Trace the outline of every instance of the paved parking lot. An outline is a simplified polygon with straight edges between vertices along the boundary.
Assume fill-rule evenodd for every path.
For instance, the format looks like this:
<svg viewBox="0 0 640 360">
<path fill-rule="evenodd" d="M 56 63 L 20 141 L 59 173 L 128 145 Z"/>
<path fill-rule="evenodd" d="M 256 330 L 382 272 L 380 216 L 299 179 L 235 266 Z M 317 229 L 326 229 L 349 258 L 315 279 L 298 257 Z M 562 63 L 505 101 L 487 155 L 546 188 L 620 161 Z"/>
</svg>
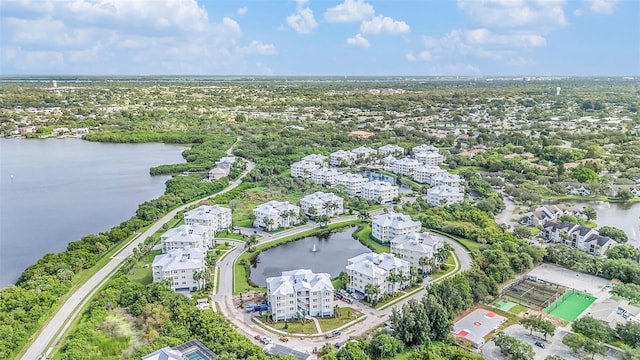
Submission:
<svg viewBox="0 0 640 360">
<path fill-rule="evenodd" d="M 562 343 L 561 339 L 566 335 L 566 331 L 562 330 L 557 330 L 555 335 L 551 337 L 545 342 L 543 337 L 538 337 L 534 331 L 534 335 L 529 335 L 531 331 L 525 329 L 520 325 L 513 325 L 502 331 L 507 335 L 514 337 L 531 345 L 535 352 L 534 360 L 543 360 L 550 355 L 558 355 L 569 360 L 580 360 L 580 358 L 575 356 L 569 348 Z M 508 358 L 500 353 L 500 349 L 496 347 L 493 341 L 492 341 L 483 346 L 482 353 L 487 359 L 494 360 L 507 360 Z M 537 340 L 545 344 L 545 348 L 543 349 L 533 345 Z"/>
<path fill-rule="evenodd" d="M 554 283 L 580 291 L 585 292 L 598 298 L 599 300 L 609 298 L 610 296 L 608 285 L 610 284 L 610 281 L 605 279 L 582 273 L 577 272 L 551 264 L 543 264 L 533 269 L 528 275 L 535 276 L 540 279 Z"/>
</svg>

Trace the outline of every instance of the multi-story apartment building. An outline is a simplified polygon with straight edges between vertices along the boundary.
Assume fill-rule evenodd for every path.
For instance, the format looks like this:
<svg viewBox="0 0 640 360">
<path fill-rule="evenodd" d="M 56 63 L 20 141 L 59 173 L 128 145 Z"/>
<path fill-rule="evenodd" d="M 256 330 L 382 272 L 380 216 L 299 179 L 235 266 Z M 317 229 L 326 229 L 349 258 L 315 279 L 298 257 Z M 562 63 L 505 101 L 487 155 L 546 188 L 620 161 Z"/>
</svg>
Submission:
<svg viewBox="0 0 640 360">
<path fill-rule="evenodd" d="M 390 144 L 382 146 L 378 150 L 378 154 L 383 157 L 390 156 L 395 156 L 400 157 L 404 155 L 405 149 L 397 145 Z"/>
<path fill-rule="evenodd" d="M 303 269 L 284 271 L 280 277 L 270 277 L 266 279 L 267 285 L 267 297 L 270 311 L 272 316 L 275 321 L 279 321 L 298 318 L 299 314 L 306 316 L 322 317 L 333 316 L 334 308 L 334 294 L 335 290 L 332 284 L 330 275 L 326 273 L 322 273 L 314 274 L 311 270 Z"/>
<path fill-rule="evenodd" d="M 414 158 L 422 164 L 425 165 L 435 166 L 440 165 L 444 162 L 444 156 L 436 152 L 421 152 L 423 153 L 418 153 L 414 154 Z"/>
<path fill-rule="evenodd" d="M 603 236 L 595 229 L 585 227 L 580 225 L 569 223 L 562 223 L 560 224 L 550 221 L 546 223 L 543 233 L 543 236 L 552 241 L 576 248 L 595 255 L 603 255 L 612 247 L 617 245 L 617 242 L 608 237 Z"/>
<path fill-rule="evenodd" d="M 418 166 L 414 171 L 413 176 L 413 180 L 419 183 L 432 184 L 432 179 L 437 175 L 445 173 L 447 171 L 437 166 Z"/>
<path fill-rule="evenodd" d="M 362 146 L 355 149 L 351 150 L 352 153 L 356 155 L 356 159 L 363 161 L 367 161 L 374 158 L 378 153 L 375 149 L 368 147 Z"/>
<path fill-rule="evenodd" d="M 399 187 L 383 181 L 375 180 L 374 181 L 370 181 L 364 184 L 361 189 L 361 194 L 362 198 L 375 201 L 381 204 L 388 204 L 393 203 L 394 199 L 398 198 L 399 194 Z"/>
<path fill-rule="evenodd" d="M 199 290 L 206 285 L 206 279 L 194 280 L 194 273 L 204 271 L 207 267 L 205 257 L 207 250 L 206 248 L 187 248 L 185 249 L 174 249 L 165 254 L 157 255 L 154 259 L 152 264 L 153 282 L 160 282 L 168 279 L 171 288 L 175 291 L 178 290 L 191 290 L 195 288 Z"/>
<path fill-rule="evenodd" d="M 354 163 L 358 155 L 350 151 L 339 150 L 330 154 L 330 164 L 333 166 L 342 166 L 343 164 L 350 165 Z"/>
<path fill-rule="evenodd" d="M 310 178 L 313 171 L 320 168 L 320 164 L 314 162 L 302 160 L 301 161 L 295 162 L 290 165 L 291 172 L 291 176 L 295 178 Z"/>
<path fill-rule="evenodd" d="M 397 174 L 406 175 L 404 176 L 409 176 L 413 175 L 415 169 L 421 165 L 421 163 L 414 159 L 409 158 L 405 157 L 396 161 L 392 165 L 392 171 Z"/>
<path fill-rule="evenodd" d="M 411 217 L 408 215 L 397 213 L 390 213 L 386 214 L 381 214 L 374 217 L 372 221 L 372 237 L 382 242 L 388 242 L 397 237 L 403 235 L 420 232 L 422 225 L 420 221 L 413 221 Z"/>
<path fill-rule="evenodd" d="M 270 231 L 274 230 L 280 227 L 286 227 L 298 224 L 300 221 L 300 208 L 286 201 L 281 202 L 273 200 L 260 205 L 254 209 L 253 213 L 255 217 L 254 224 L 253 222 L 254 227 L 260 227 Z"/>
<path fill-rule="evenodd" d="M 311 172 L 311 180 L 320 185 L 326 185 L 331 186 L 335 184 L 338 176 L 342 174 L 341 172 L 333 168 L 322 167 L 315 170 Z"/>
<path fill-rule="evenodd" d="M 444 247 L 444 239 L 428 232 L 424 232 L 420 233 L 411 233 L 398 236 L 391 240 L 390 244 L 391 248 L 391 253 L 408 262 L 413 266 L 420 269 L 424 267 L 420 263 L 420 258 L 425 258 L 429 259 L 433 258 L 438 249 Z"/>
<path fill-rule="evenodd" d="M 342 174 L 336 177 L 336 187 L 338 187 L 340 191 L 344 191 L 351 196 L 361 194 L 362 186 L 368 182 L 368 179 L 359 174 L 345 173 L 347 174 Z"/>
<path fill-rule="evenodd" d="M 186 225 L 193 225 L 198 224 L 211 227 L 215 233 L 231 227 L 232 225 L 231 209 L 222 207 L 218 205 L 203 205 L 184 214 L 184 220 Z"/>
<path fill-rule="evenodd" d="M 464 199 L 464 193 L 460 191 L 459 187 L 453 187 L 445 185 L 437 185 L 427 190 L 427 202 L 434 206 L 443 206 L 452 204 L 457 203 L 461 203 Z"/>
<path fill-rule="evenodd" d="M 182 225 L 176 228 L 169 229 L 160 237 L 162 244 L 162 253 L 167 253 L 174 249 L 187 248 L 210 248 L 214 237 L 214 230 L 210 227 L 198 224 L 192 225 Z"/>
<path fill-rule="evenodd" d="M 301 208 L 306 215 L 313 216 L 318 216 L 323 215 L 334 216 L 339 215 L 344 213 L 343 198 L 342 198 L 332 193 L 320 192 L 320 191 L 304 196 L 300 201 Z"/>
<path fill-rule="evenodd" d="M 380 298 L 384 293 L 391 294 L 395 293 L 408 285 L 407 279 L 410 273 L 410 265 L 407 261 L 397 258 L 392 254 L 384 253 L 380 254 L 371 252 L 362 254 L 348 259 L 346 269 L 349 276 L 349 282 L 346 289 L 351 292 L 356 292 L 365 295 L 371 299 Z M 366 287 L 370 284 L 379 289 L 379 293 L 375 294 L 366 294 Z M 390 274 L 401 275 L 398 281 L 390 281 Z"/>
<path fill-rule="evenodd" d="M 325 165 L 327 161 L 327 156 L 316 154 L 311 154 L 302 158 L 301 160 L 315 163 L 321 166 Z"/>
<path fill-rule="evenodd" d="M 423 144 L 412 148 L 412 152 L 414 155 L 420 153 L 433 152 L 438 153 L 439 151 L 437 147 L 430 145 Z"/>
<path fill-rule="evenodd" d="M 462 178 L 458 175 L 445 172 L 435 175 L 431 179 L 431 185 L 435 186 L 442 185 L 446 185 L 451 187 L 455 187 L 462 190 Z"/>
</svg>

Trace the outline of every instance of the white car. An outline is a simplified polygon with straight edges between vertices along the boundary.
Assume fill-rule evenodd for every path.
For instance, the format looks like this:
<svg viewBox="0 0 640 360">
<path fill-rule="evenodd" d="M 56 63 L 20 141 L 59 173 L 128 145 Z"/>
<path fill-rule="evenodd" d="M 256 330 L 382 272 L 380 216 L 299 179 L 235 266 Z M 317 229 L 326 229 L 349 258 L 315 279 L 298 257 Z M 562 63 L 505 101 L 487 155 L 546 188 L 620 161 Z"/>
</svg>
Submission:
<svg viewBox="0 0 640 360">
<path fill-rule="evenodd" d="M 261 340 L 262 343 L 266 345 L 270 344 L 274 341 L 268 337 L 264 336 Z"/>
</svg>

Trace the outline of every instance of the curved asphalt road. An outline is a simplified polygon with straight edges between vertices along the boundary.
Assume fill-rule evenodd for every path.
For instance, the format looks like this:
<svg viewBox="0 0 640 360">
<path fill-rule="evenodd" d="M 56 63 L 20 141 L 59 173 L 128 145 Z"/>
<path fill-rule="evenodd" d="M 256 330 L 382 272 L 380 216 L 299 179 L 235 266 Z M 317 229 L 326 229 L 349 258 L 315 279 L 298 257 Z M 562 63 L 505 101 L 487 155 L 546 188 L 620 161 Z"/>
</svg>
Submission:
<svg viewBox="0 0 640 360">
<path fill-rule="evenodd" d="M 48 356 L 68 327 L 79 314 L 82 308 L 94 294 L 111 276 L 132 253 L 134 249 L 148 237 L 152 235 L 179 212 L 208 198 L 225 193 L 240 185 L 242 179 L 255 167 L 254 163 L 244 159 L 247 163 L 247 168 L 237 180 L 231 182 L 229 186 L 217 193 L 194 201 L 173 210 L 164 216 L 117 253 L 113 255 L 110 261 L 79 288 L 78 288 L 41 329 L 22 357 L 22 359 L 29 360 L 40 359 L 43 354 Z M 231 155 L 232 147 L 227 153 Z"/>
</svg>

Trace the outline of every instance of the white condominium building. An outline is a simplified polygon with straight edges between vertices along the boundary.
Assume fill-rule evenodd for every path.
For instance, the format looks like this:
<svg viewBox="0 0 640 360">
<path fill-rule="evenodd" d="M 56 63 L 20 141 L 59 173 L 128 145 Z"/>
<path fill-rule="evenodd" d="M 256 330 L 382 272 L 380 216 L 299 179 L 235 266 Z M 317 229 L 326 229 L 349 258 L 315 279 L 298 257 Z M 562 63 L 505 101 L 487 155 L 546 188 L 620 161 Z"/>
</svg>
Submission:
<svg viewBox="0 0 640 360">
<path fill-rule="evenodd" d="M 204 271 L 207 267 L 205 260 L 207 248 L 188 248 L 186 249 L 174 249 L 165 254 L 157 255 L 154 259 L 152 264 L 153 282 L 160 282 L 164 280 L 169 280 L 170 286 L 174 291 L 179 290 L 191 290 L 194 288 L 201 289 L 205 284 L 205 279 L 198 281 L 194 279 L 194 273 Z"/>
<path fill-rule="evenodd" d="M 367 183 L 368 179 L 359 174 L 345 173 L 347 174 L 342 174 L 336 177 L 336 185 L 340 191 L 344 191 L 351 196 L 360 194 L 362 189 L 363 185 Z"/>
<path fill-rule="evenodd" d="M 383 181 L 375 180 L 366 183 L 362 186 L 361 193 L 362 198 L 375 201 L 381 204 L 388 204 L 393 203 L 394 199 L 398 198 L 399 194 L 399 187 Z"/>
<path fill-rule="evenodd" d="M 369 147 L 362 146 L 355 149 L 351 150 L 352 153 L 356 154 L 357 159 L 364 160 L 368 160 L 374 157 L 378 154 L 377 150 L 374 149 Z"/>
<path fill-rule="evenodd" d="M 432 178 L 437 175 L 446 173 L 446 170 L 442 169 L 437 166 L 421 166 L 414 169 L 413 179 L 419 183 L 432 184 Z"/>
<path fill-rule="evenodd" d="M 445 185 L 462 189 L 462 178 L 458 175 L 445 172 L 440 174 L 434 175 L 431 179 L 431 183 L 429 184 L 436 186 L 441 185 Z"/>
<path fill-rule="evenodd" d="M 318 216 L 323 215 L 334 216 L 339 215 L 344 213 L 343 203 L 343 199 L 333 193 L 327 193 L 319 191 L 305 196 L 300 200 L 301 207 L 304 213 L 310 216 Z"/>
<path fill-rule="evenodd" d="M 211 227 L 215 233 L 231 227 L 232 225 L 231 209 L 222 207 L 218 205 L 208 206 L 210 205 L 203 205 L 184 214 L 184 220 L 186 225 L 191 225 L 198 224 Z"/>
<path fill-rule="evenodd" d="M 320 185 L 327 185 L 331 186 L 335 184 L 337 176 L 341 175 L 341 172 L 333 168 L 322 167 L 315 170 L 311 172 L 311 180 Z"/>
<path fill-rule="evenodd" d="M 445 185 L 437 185 L 427 190 L 427 202 L 434 206 L 443 206 L 463 202 L 464 198 L 464 193 L 460 191 L 459 187 L 453 187 Z"/>
<path fill-rule="evenodd" d="M 438 249 L 444 247 L 444 239 L 428 232 L 421 233 L 412 233 L 399 236 L 391 240 L 390 244 L 391 248 L 391 252 L 400 258 L 407 261 L 413 266 L 417 268 L 421 268 L 424 266 L 420 265 L 420 258 L 425 258 L 429 259 L 433 258 Z"/>
<path fill-rule="evenodd" d="M 212 228 L 198 224 L 192 225 L 182 225 L 176 228 L 170 229 L 161 235 L 162 249 L 162 253 L 167 253 L 174 249 L 187 248 L 207 248 L 211 247 L 214 236 L 214 232 Z"/>
<path fill-rule="evenodd" d="M 383 214 L 375 216 L 372 221 L 372 236 L 376 239 L 382 242 L 388 242 L 399 236 L 407 234 L 420 232 L 422 225 L 420 221 L 413 221 L 410 216 L 398 213 L 391 213 L 387 214 Z"/>
<path fill-rule="evenodd" d="M 339 150 L 330 154 L 330 164 L 333 166 L 341 166 L 343 163 L 349 165 L 353 164 L 357 158 L 356 154 L 350 151 Z"/>
<path fill-rule="evenodd" d="M 378 150 L 378 154 L 382 156 L 390 156 L 388 155 L 397 156 L 403 156 L 405 151 L 402 147 L 396 145 L 390 144 L 382 146 Z"/>
<path fill-rule="evenodd" d="M 420 166 L 422 164 L 415 159 L 407 158 L 406 157 L 396 161 L 392 165 L 392 171 L 397 174 L 406 175 L 404 176 L 409 176 L 413 175 L 414 169 Z"/>
<path fill-rule="evenodd" d="M 302 161 L 295 162 L 290 165 L 291 172 L 291 176 L 295 178 L 310 178 L 312 172 L 320 167 L 320 165 L 314 162 L 302 160 Z"/>
<path fill-rule="evenodd" d="M 393 165 L 398 159 L 392 155 L 388 155 L 382 159 L 382 164 L 387 167 L 393 167 Z"/>
<path fill-rule="evenodd" d="M 438 153 L 439 151 L 437 147 L 430 145 L 423 144 L 412 148 L 412 152 L 414 155 L 419 153 L 432 152 Z"/>
<path fill-rule="evenodd" d="M 379 287 L 380 293 L 367 296 L 371 298 L 381 297 L 385 293 L 392 294 L 408 285 L 408 281 L 404 280 L 392 282 L 389 275 L 393 274 L 402 275 L 405 279 L 409 277 L 410 271 L 410 265 L 407 261 L 397 258 L 393 254 L 383 253 L 380 254 L 371 252 L 362 254 L 348 259 L 346 269 L 349 276 L 349 282 L 346 289 L 351 292 L 358 292 L 361 294 L 366 294 L 365 290 L 368 284 Z"/>
<path fill-rule="evenodd" d="M 273 200 L 260 205 L 253 211 L 255 218 L 254 223 L 254 227 L 261 227 L 269 231 L 274 230 L 280 227 L 286 227 L 298 224 L 300 221 L 299 214 L 300 216 L 300 208 L 286 201 L 281 202 Z"/>
<path fill-rule="evenodd" d="M 328 316 L 333 316 L 334 308 L 334 294 L 335 290 L 332 284 L 330 275 L 326 273 L 322 273 L 314 274 L 311 270 L 303 269 L 284 271 L 280 277 L 270 277 L 266 279 L 267 285 L 267 297 L 270 310 L 272 316 L 275 321 L 287 320 L 297 318 L 299 313 L 305 316 L 323 317 Z"/>
<path fill-rule="evenodd" d="M 421 152 L 423 153 L 418 153 L 414 154 L 415 159 L 421 163 L 421 164 L 428 165 L 441 165 L 444 161 L 444 156 L 436 152 Z"/>
<path fill-rule="evenodd" d="M 311 154 L 302 158 L 301 160 L 304 161 L 312 162 L 322 166 L 323 165 L 325 164 L 327 160 L 327 156 L 316 154 Z"/>
</svg>

